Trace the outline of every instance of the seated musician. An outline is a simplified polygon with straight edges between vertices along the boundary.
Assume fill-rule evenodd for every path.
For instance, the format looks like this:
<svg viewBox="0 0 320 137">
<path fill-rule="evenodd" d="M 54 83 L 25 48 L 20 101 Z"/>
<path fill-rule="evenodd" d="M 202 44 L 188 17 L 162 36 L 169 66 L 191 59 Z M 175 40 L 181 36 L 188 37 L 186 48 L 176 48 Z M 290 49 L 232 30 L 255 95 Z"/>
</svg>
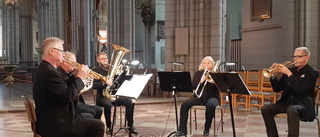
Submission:
<svg viewBox="0 0 320 137">
<path fill-rule="evenodd" d="M 109 83 L 106 84 L 99 80 L 95 80 L 92 88 L 97 90 L 96 103 L 96 105 L 99 106 L 104 107 L 104 113 L 106 121 L 107 128 L 105 133 L 110 134 L 111 132 L 111 108 L 115 102 L 110 101 L 108 98 L 103 96 L 103 91 L 108 85 L 112 85 L 113 84 Z M 129 130 L 131 133 L 138 134 L 137 130 L 134 128 L 133 123 L 134 104 L 131 98 L 123 97 L 121 97 L 117 99 L 117 105 L 122 105 L 126 107 L 126 116 L 128 124 Z M 99 52 L 96 57 L 98 64 L 99 65 L 92 69 L 94 71 L 101 74 L 101 75 L 106 76 L 108 75 L 108 61 L 107 54 L 104 52 Z"/>
<path fill-rule="evenodd" d="M 187 126 L 188 112 L 191 107 L 195 105 L 204 105 L 206 106 L 205 119 L 206 119 L 205 124 L 205 128 L 203 132 L 203 136 L 208 136 L 212 121 L 212 120 L 215 115 L 215 109 L 219 104 L 219 91 L 215 84 L 207 82 L 206 85 L 204 85 L 205 81 L 206 81 L 206 77 L 202 77 L 205 70 L 209 71 L 213 70 L 213 65 L 215 64 L 213 58 L 210 56 L 206 56 L 201 62 L 201 63 L 199 67 L 199 71 L 195 72 L 193 79 L 192 85 L 195 90 L 198 86 L 198 91 L 194 91 L 199 95 L 202 88 L 204 86 L 203 92 L 201 97 L 198 98 L 196 94 L 191 98 L 182 103 L 180 113 L 180 123 L 179 132 L 176 134 L 179 136 L 186 135 L 187 133 Z"/>
<path fill-rule="evenodd" d="M 104 123 L 100 120 L 88 118 L 84 118 L 78 113 L 74 103 L 73 100 L 79 93 L 83 89 L 84 85 L 83 81 L 89 73 L 89 69 L 87 65 L 83 65 L 79 68 L 79 72 L 75 76 L 75 80 L 69 84 L 65 80 L 65 79 L 57 69 L 61 64 L 63 60 L 63 40 L 55 37 L 45 38 L 39 50 L 42 52 L 42 60 L 35 74 L 35 81 L 33 87 L 33 92 L 35 103 L 35 108 L 37 120 L 36 125 L 36 132 L 44 137 L 103 137 L 104 133 Z"/>
<path fill-rule="evenodd" d="M 75 99 L 75 104 L 77 104 L 76 106 L 80 112 L 84 117 L 94 118 L 97 119 L 101 119 L 102 112 L 103 112 L 102 108 L 98 107 L 99 106 L 85 104 L 85 102 L 81 94 Z M 74 81 L 75 77 L 73 74 L 74 72 L 74 67 L 69 64 L 65 62 L 63 62 L 60 67 L 56 68 L 65 76 L 65 78 L 69 85 L 72 81 Z M 74 53 L 67 51 L 65 52 L 64 53 L 64 59 L 76 62 L 76 58 Z"/>
<path fill-rule="evenodd" d="M 279 113 L 287 113 L 288 136 L 293 137 L 299 136 L 299 120 L 306 121 L 313 121 L 315 118 L 314 95 L 314 87 L 316 82 L 319 75 L 319 72 L 314 68 L 307 63 L 310 58 L 310 51 L 305 47 L 299 47 L 295 49 L 293 59 L 295 63 L 295 67 L 288 68 L 288 67 L 281 64 L 274 63 L 270 68 L 271 69 L 277 67 L 280 69 L 277 71 L 283 74 L 279 80 L 275 74 L 271 74 L 273 75 L 270 79 L 271 84 L 274 91 L 277 92 L 283 91 L 282 95 L 279 101 L 275 104 L 265 104 L 261 109 L 261 113 L 263 117 L 265 123 L 267 135 L 270 137 L 275 137 L 279 136 L 278 133 L 275 121 L 274 116 Z"/>
</svg>

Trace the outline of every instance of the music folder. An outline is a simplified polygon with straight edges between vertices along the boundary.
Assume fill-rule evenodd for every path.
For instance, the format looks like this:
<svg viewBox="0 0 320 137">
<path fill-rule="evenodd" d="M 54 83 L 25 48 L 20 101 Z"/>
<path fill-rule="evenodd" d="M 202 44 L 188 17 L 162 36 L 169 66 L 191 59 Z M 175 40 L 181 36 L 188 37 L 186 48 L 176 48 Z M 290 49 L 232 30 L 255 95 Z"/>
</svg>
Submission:
<svg viewBox="0 0 320 137">
<path fill-rule="evenodd" d="M 137 99 L 143 90 L 150 78 L 153 74 L 137 75 L 135 73 L 131 79 L 132 80 L 125 80 L 120 87 L 115 95 L 120 96 L 131 97 Z"/>
<path fill-rule="evenodd" d="M 215 82 L 216 86 L 218 87 L 221 92 L 226 93 L 229 91 L 231 92 L 229 93 L 238 94 L 251 95 L 251 94 L 241 78 L 238 73 L 210 73 L 210 74 Z"/>
</svg>

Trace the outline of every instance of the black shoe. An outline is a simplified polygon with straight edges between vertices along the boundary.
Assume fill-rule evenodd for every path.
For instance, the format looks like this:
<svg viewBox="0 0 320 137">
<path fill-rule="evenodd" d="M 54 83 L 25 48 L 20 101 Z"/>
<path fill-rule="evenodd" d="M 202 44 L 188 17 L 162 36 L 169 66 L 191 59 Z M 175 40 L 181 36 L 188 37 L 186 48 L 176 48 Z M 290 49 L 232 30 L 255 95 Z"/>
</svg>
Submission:
<svg viewBox="0 0 320 137">
<path fill-rule="evenodd" d="M 136 129 L 132 126 L 133 127 L 129 127 L 129 132 L 134 134 L 137 135 L 139 134 Z"/>
<path fill-rule="evenodd" d="M 106 134 L 111 134 L 111 129 L 109 128 L 106 129 Z"/>
<path fill-rule="evenodd" d="M 179 137 L 180 136 L 182 136 L 186 137 L 187 135 L 184 133 L 180 131 L 177 131 L 178 132 L 174 135 Z"/>
<path fill-rule="evenodd" d="M 209 131 L 204 131 L 203 134 L 203 136 L 209 136 Z"/>
</svg>

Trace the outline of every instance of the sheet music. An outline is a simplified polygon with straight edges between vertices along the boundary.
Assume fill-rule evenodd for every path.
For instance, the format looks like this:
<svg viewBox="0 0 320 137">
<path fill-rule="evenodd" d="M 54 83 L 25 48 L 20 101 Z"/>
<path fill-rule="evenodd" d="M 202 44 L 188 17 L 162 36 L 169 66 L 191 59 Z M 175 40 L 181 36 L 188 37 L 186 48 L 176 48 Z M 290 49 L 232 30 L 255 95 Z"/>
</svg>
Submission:
<svg viewBox="0 0 320 137">
<path fill-rule="evenodd" d="M 146 85 L 150 78 L 153 74 L 146 74 L 144 75 L 133 75 L 132 79 L 129 81 L 130 80 L 125 80 L 121 86 L 118 90 L 116 94 L 117 95 L 119 96 L 132 97 L 136 99 L 137 99 Z"/>
</svg>

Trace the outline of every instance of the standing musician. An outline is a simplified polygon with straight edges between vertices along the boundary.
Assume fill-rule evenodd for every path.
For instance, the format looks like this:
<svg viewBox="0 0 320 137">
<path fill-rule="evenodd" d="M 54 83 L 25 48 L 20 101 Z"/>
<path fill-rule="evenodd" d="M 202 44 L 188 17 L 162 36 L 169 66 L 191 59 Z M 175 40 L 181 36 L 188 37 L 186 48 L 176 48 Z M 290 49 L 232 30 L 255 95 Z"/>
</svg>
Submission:
<svg viewBox="0 0 320 137">
<path fill-rule="evenodd" d="M 209 135 L 209 130 L 211 126 L 212 120 L 215 115 L 215 109 L 219 104 L 219 91 L 215 84 L 207 82 L 207 83 L 204 88 L 202 96 L 198 98 L 195 94 L 192 99 L 191 98 L 187 100 L 181 105 L 180 116 L 180 124 L 179 131 L 181 131 L 177 133 L 178 136 L 187 135 L 187 126 L 188 112 L 191 107 L 195 105 L 204 105 L 206 106 L 205 119 L 206 119 L 205 124 L 205 128 L 203 133 L 204 137 Z M 206 80 L 206 77 L 201 78 L 206 68 L 209 71 L 213 70 L 214 61 L 212 57 L 210 56 L 205 56 L 207 57 L 203 58 L 199 67 L 199 71 L 195 72 L 193 79 L 192 85 L 194 89 L 200 84 L 199 88 L 197 89 L 202 89 Z"/>
<path fill-rule="evenodd" d="M 276 74 L 272 74 L 270 80 L 272 87 L 275 92 L 279 92 L 283 90 L 282 96 L 280 100 L 275 104 L 266 104 L 261 108 L 261 112 L 266 126 L 266 132 L 269 137 L 275 137 L 279 136 L 277 130 L 276 124 L 274 118 L 275 115 L 279 113 L 287 113 L 288 119 L 287 117 L 288 131 L 288 136 L 299 136 L 299 120 L 306 121 L 313 121 L 315 117 L 314 96 L 314 87 L 317 79 L 319 75 L 319 72 L 308 64 L 307 63 L 310 58 L 310 51 L 305 47 L 299 47 L 295 49 L 293 58 L 295 63 L 295 67 L 289 68 L 281 64 L 274 63 L 270 68 L 272 69 L 276 67 L 279 68 L 278 72 L 283 73 L 282 77 L 278 81 Z"/>
<path fill-rule="evenodd" d="M 57 67 L 60 66 L 63 60 L 63 55 L 64 51 L 63 46 L 63 40 L 55 37 L 45 38 L 40 48 L 42 55 L 42 61 L 39 66 L 35 74 L 35 82 L 33 88 L 33 92 L 35 103 L 36 109 L 35 109 L 37 118 L 36 127 L 36 132 L 42 136 L 47 137 L 103 137 L 104 133 L 104 123 L 100 120 L 95 119 L 83 118 L 77 110 L 73 101 L 79 93 L 84 86 L 83 79 L 88 75 L 89 71 L 88 66 L 84 65 L 81 68 L 80 67 L 75 79 L 72 83 L 68 84 L 67 83 L 60 71 L 57 70 Z"/>
<path fill-rule="evenodd" d="M 103 112 L 102 108 L 94 105 L 91 105 L 85 104 L 85 102 L 81 94 L 75 99 L 75 103 L 77 108 L 84 117 L 94 118 L 97 119 L 101 119 L 101 116 Z M 61 65 L 61 66 L 57 68 L 64 76 L 68 84 L 72 83 L 75 79 L 76 78 L 75 76 L 78 70 L 77 69 L 75 70 L 73 66 L 69 64 L 64 61 Z M 74 53 L 67 51 L 65 52 L 64 53 L 64 59 L 76 62 L 76 58 Z"/>
<path fill-rule="evenodd" d="M 93 84 L 93 89 L 97 89 L 96 104 L 97 106 L 101 106 L 104 107 L 104 113 L 106 121 L 107 128 L 105 133 L 110 134 L 111 132 L 111 108 L 114 103 L 115 105 L 115 102 L 111 102 L 108 98 L 104 97 L 102 92 L 108 85 L 112 85 L 112 79 L 110 84 L 110 81 L 106 84 L 99 80 L 95 80 Z M 126 117 L 128 122 L 129 132 L 133 133 L 137 135 L 138 133 L 136 129 L 134 128 L 133 123 L 134 103 L 133 103 L 131 98 L 124 97 L 120 97 L 115 101 L 117 101 L 117 105 L 122 105 L 126 106 Z M 104 76 L 107 76 L 108 72 L 108 61 L 107 54 L 104 52 L 99 52 L 96 57 L 99 65 L 98 67 L 93 68 L 94 71 Z"/>
</svg>

